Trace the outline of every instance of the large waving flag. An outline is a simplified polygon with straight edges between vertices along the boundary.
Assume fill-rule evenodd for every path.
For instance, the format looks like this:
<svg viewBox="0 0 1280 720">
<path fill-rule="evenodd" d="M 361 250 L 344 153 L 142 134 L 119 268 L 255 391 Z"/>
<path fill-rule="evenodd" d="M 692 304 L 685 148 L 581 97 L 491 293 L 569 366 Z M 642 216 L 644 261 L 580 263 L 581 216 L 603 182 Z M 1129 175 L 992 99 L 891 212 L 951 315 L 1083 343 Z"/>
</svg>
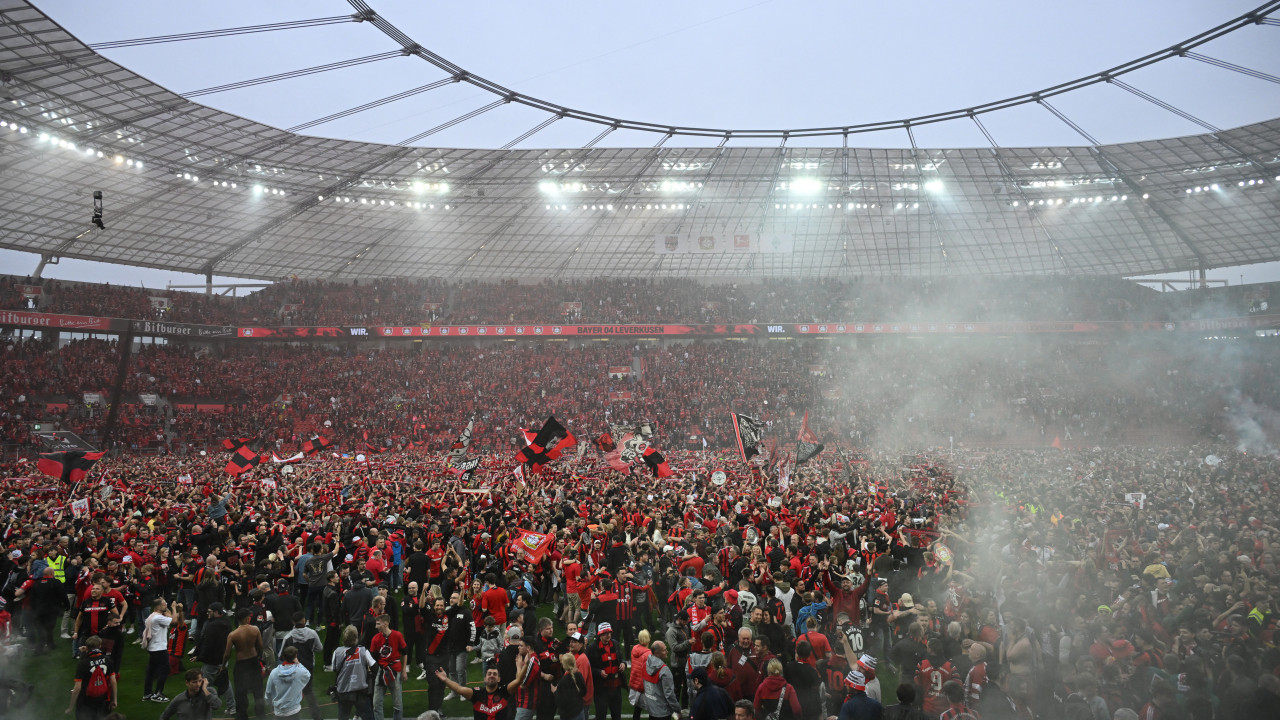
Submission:
<svg viewBox="0 0 1280 720">
<path fill-rule="evenodd" d="M 515 459 L 521 463 L 529 464 L 533 473 L 539 473 L 543 466 L 558 458 L 565 449 L 573 447 L 576 443 L 576 438 L 559 422 L 551 415 L 535 436 L 530 440 L 528 445 L 520 450 Z"/>
<path fill-rule="evenodd" d="M 331 447 L 333 443 L 322 437 L 318 436 L 303 443 L 302 448 L 302 452 L 307 456 L 311 456 L 326 448 Z"/>
<path fill-rule="evenodd" d="M 460 481 L 464 484 L 469 483 L 475 471 L 480 465 L 481 459 L 478 455 L 474 457 L 464 458 L 455 463 L 451 469 L 460 476 Z"/>
<path fill-rule="evenodd" d="M 655 424 L 648 421 L 643 421 L 632 426 L 622 425 L 610 425 L 609 438 L 614 441 L 614 447 L 605 453 L 606 460 L 611 467 L 620 472 L 629 473 L 633 464 L 641 459 L 649 446 L 649 438 L 654 434 Z"/>
<path fill-rule="evenodd" d="M 471 418 L 466 427 L 460 434 L 457 439 L 452 445 L 447 455 L 447 461 L 451 463 L 461 459 L 465 456 L 470 444 L 474 427 L 474 418 Z"/>
<path fill-rule="evenodd" d="M 221 443 L 224 450 L 230 451 L 234 451 L 241 447 L 253 441 L 253 438 L 235 438 L 233 439 L 224 439 Z"/>
<path fill-rule="evenodd" d="M 797 438 L 796 465 L 802 464 L 816 456 L 824 449 L 824 445 L 810 429 L 808 423 L 808 411 L 806 411 L 802 421 L 802 427 Z"/>
<path fill-rule="evenodd" d="M 537 533 L 521 529 L 512 541 L 512 550 L 519 557 L 531 563 L 538 563 L 551 547 L 555 538 L 552 534 Z"/>
<path fill-rule="evenodd" d="M 654 447 L 650 446 L 645 449 L 643 453 L 643 460 L 657 478 L 665 478 L 674 475 L 674 471 L 669 466 L 664 456 L 658 451 Z"/>
<path fill-rule="evenodd" d="M 762 438 L 765 425 L 763 421 L 753 417 L 737 413 L 731 413 L 732 420 L 739 453 L 744 462 L 749 462 L 750 458 L 760 453 L 759 446 Z"/>
<path fill-rule="evenodd" d="M 265 459 L 248 445 L 240 445 L 233 454 L 224 469 L 228 473 L 234 475 L 240 475 L 250 470 Z"/>
<path fill-rule="evenodd" d="M 49 476 L 58 478 L 67 484 L 80 482 L 97 461 L 104 456 L 106 452 L 87 452 L 78 450 L 41 454 L 36 465 L 39 471 Z"/>
</svg>

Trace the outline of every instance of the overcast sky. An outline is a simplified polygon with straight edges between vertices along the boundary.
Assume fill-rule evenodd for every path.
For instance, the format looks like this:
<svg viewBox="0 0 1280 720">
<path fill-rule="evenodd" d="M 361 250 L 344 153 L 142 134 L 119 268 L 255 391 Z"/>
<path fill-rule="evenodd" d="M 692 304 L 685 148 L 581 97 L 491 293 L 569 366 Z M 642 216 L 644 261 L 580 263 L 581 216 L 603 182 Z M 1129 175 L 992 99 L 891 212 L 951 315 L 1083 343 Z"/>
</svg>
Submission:
<svg viewBox="0 0 1280 720">
<path fill-rule="evenodd" d="M 557 2 L 424 3 L 416 0 L 371 0 L 370 5 L 420 44 L 460 66 L 504 86 L 570 107 L 628 119 L 717 128 L 796 128 L 889 120 L 970 106 L 1036 90 L 1105 69 L 1174 44 L 1254 8 L 1260 0 L 1142 0 L 1057 3 L 996 0 L 961 2 L 856 2 L 763 0 L 635 3 Z M 369 24 L 348 24 L 104 51 L 106 56 L 173 91 L 183 92 L 395 49 L 392 42 Z M 198 3 L 167 0 L 35 0 L 41 9 L 86 43 L 349 14 L 353 7 L 339 0 L 286 0 Z M 278 127 L 287 127 L 440 79 L 445 74 L 418 58 L 403 57 L 277 83 L 201 97 L 204 104 Z M 1280 116 L 1280 94 L 1274 85 L 1188 59 L 1176 59 L 1126 76 L 1125 81 L 1216 126 L 1228 128 Z M 322 136 L 394 143 L 493 101 L 492 97 L 468 85 L 453 85 L 307 131 Z M 1198 133 L 1200 128 L 1115 88 L 1098 85 L 1052 102 L 1104 144 Z M 1081 138 L 1042 108 L 1028 106 L 983 117 L 999 144 L 1010 146 L 1081 145 Z M 511 104 L 431 137 L 431 145 L 497 148 L 548 117 Z M 1280 74 L 1280 28 L 1254 25 L 1196 51 L 1272 74 Z M 916 141 L 927 148 L 986 145 L 973 123 L 962 121 L 919 128 Z M 519 147 L 579 147 L 600 132 L 600 126 L 560 120 Z M 175 273 L 111 268 L 120 282 L 192 281 Z M 895 131 L 852 136 L 851 146 L 908 146 L 906 133 Z M 618 131 L 600 143 L 606 146 L 650 146 L 658 136 Z M 0 263 L 20 273 L 34 268 L 35 256 L 0 251 Z M 94 272 L 89 264 L 67 261 L 45 273 L 52 278 Z M 838 138 L 817 138 L 792 144 L 835 145 Z M 675 137 L 668 145 L 707 144 Z M 1238 283 L 1239 270 L 1217 272 Z"/>
</svg>

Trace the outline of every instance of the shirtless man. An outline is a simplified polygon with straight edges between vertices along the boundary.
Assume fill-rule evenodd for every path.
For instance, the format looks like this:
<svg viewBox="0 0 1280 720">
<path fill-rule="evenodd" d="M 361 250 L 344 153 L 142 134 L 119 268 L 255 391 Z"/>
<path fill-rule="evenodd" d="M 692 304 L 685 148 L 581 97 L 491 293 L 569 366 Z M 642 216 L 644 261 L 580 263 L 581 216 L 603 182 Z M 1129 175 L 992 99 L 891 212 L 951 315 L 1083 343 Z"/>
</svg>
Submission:
<svg viewBox="0 0 1280 720">
<path fill-rule="evenodd" d="M 235 662 L 233 679 L 237 720 L 248 720 L 248 696 L 251 691 L 255 704 L 255 716 L 261 720 L 265 715 L 265 701 L 260 659 L 263 648 L 262 635 L 258 628 L 251 624 L 252 613 L 248 607 L 241 607 L 236 612 L 235 617 L 238 625 L 228 636 L 223 660 L 224 664 L 230 659 L 234 650 Z"/>
</svg>

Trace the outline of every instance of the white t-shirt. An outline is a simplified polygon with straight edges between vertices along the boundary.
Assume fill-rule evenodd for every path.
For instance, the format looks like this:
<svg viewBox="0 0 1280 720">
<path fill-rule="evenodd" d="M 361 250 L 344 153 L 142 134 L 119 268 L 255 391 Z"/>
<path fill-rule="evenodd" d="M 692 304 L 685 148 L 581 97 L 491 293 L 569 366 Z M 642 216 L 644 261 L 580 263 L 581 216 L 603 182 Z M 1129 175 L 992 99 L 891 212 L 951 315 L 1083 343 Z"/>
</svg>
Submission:
<svg viewBox="0 0 1280 720">
<path fill-rule="evenodd" d="M 145 620 L 147 639 L 144 650 L 150 651 L 168 650 L 168 641 L 167 632 L 173 618 L 159 613 L 153 613 Z"/>
</svg>

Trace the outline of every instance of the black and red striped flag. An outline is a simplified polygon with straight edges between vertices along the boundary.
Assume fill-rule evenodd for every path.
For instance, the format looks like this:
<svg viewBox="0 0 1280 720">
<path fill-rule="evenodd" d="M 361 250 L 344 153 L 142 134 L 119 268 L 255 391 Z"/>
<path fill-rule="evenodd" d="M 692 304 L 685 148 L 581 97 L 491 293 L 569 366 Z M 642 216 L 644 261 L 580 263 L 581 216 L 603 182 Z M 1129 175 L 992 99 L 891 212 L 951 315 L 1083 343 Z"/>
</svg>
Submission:
<svg viewBox="0 0 1280 720">
<path fill-rule="evenodd" d="M 543 466 L 558 458 L 565 449 L 572 447 L 576 444 L 576 438 L 563 427 L 552 415 L 528 444 L 517 453 L 516 460 L 521 463 L 528 463 L 535 474 L 541 471 Z"/>
<path fill-rule="evenodd" d="M 263 461 L 264 458 L 246 444 L 238 447 L 225 467 L 226 472 L 233 475 L 239 475 L 250 470 Z"/>
<path fill-rule="evenodd" d="M 249 443 L 254 439 L 250 438 L 235 438 L 233 439 L 224 439 L 221 444 L 225 451 L 234 451 Z"/>
<path fill-rule="evenodd" d="M 326 439 L 322 437 L 318 436 L 307 441 L 302 444 L 302 452 L 307 456 L 311 456 L 333 445 L 332 441 Z"/>
<path fill-rule="evenodd" d="M 75 483 L 82 480 L 98 459 L 104 456 L 106 452 L 87 452 L 78 450 L 41 454 L 37 463 L 38 470 L 49 476 L 59 478 L 66 483 Z"/>
</svg>

